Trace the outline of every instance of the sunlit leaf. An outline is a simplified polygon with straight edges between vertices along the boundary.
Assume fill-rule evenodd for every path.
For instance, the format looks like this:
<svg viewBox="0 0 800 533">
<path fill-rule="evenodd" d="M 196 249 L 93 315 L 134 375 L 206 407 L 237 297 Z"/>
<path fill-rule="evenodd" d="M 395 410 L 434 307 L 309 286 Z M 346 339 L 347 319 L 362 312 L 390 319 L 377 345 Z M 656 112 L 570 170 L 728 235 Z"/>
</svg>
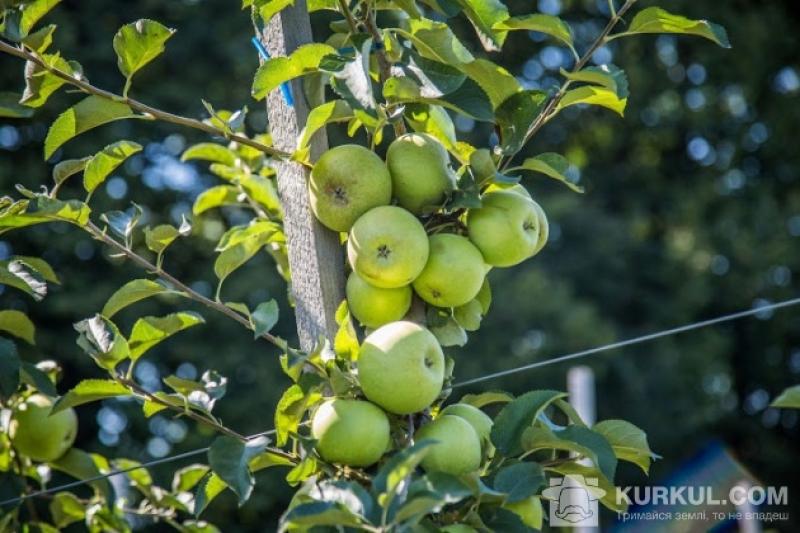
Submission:
<svg viewBox="0 0 800 533">
<path fill-rule="evenodd" d="M 60 184 L 73 175 L 83 171 L 91 158 L 89 157 L 85 157 L 80 159 L 70 159 L 61 161 L 54 166 L 52 172 L 53 181 L 57 184 Z"/>
<path fill-rule="evenodd" d="M 202 192 L 195 200 L 192 211 L 194 215 L 199 215 L 210 209 L 227 205 L 235 205 L 239 203 L 239 192 L 236 187 L 228 185 L 219 185 L 210 188 Z"/>
<path fill-rule="evenodd" d="M 224 146 L 213 143 L 200 143 L 190 147 L 184 151 L 181 157 L 181 161 L 196 160 L 202 160 L 219 163 L 230 166 L 235 166 L 238 158 L 234 151 Z"/>
<path fill-rule="evenodd" d="M 90 193 L 103 183 L 110 174 L 130 156 L 142 150 L 142 146 L 137 143 L 130 141 L 122 140 L 106 146 L 103 150 L 94 155 L 88 162 L 85 167 L 83 178 L 84 188 Z"/>
<path fill-rule="evenodd" d="M 134 74 L 162 53 L 167 40 L 174 34 L 175 30 L 168 28 L 156 21 L 145 19 L 140 19 L 135 22 L 122 26 L 114 37 L 113 46 L 118 58 L 118 68 L 126 79 L 126 90 Z"/>
<path fill-rule="evenodd" d="M 602 435 L 610 444 L 617 458 L 638 465 L 647 475 L 652 459 L 656 456 L 650 449 L 645 432 L 633 424 L 623 420 L 605 420 L 593 425 L 592 430 Z"/>
<path fill-rule="evenodd" d="M 128 339 L 131 359 L 136 360 L 149 349 L 173 335 L 179 332 L 205 322 L 201 316 L 192 312 L 179 312 L 161 317 L 148 316 L 138 319 L 134 325 Z"/>
<path fill-rule="evenodd" d="M 725 48 L 731 47 L 725 28 L 717 24 L 704 20 L 692 20 L 680 15 L 673 14 L 659 7 L 649 7 L 637 13 L 632 20 L 627 30 L 617 35 L 624 36 L 633 34 L 652 33 L 668 33 L 696 35 L 710 40 Z"/>
<path fill-rule="evenodd" d="M 800 385 L 795 385 L 797 386 L 790 387 L 783 391 L 771 404 L 772 407 L 781 408 L 785 408 L 800 409 Z"/>
<path fill-rule="evenodd" d="M 79 333 L 77 344 L 88 354 L 95 359 L 100 367 L 111 370 L 120 362 L 128 357 L 130 353 L 128 342 L 118 329 L 116 325 L 99 313 L 92 317 L 74 324 L 74 329 Z"/>
<path fill-rule="evenodd" d="M 55 495 L 49 505 L 49 509 L 55 525 L 59 528 L 64 528 L 73 523 L 84 520 L 85 514 L 85 510 L 84 503 L 75 495 L 66 491 L 55 493 Z"/>
<path fill-rule="evenodd" d="M 150 297 L 161 294 L 177 294 L 173 291 L 158 283 L 147 279 L 137 279 L 129 282 L 124 285 L 111 296 L 103 307 L 102 315 L 109 319 L 121 310 L 137 302 Z"/>
<path fill-rule="evenodd" d="M 335 53 L 335 49 L 328 45 L 319 43 L 313 43 L 300 46 L 289 57 L 275 57 L 267 60 L 261 65 L 256 73 L 252 89 L 252 96 L 258 100 L 265 98 L 271 91 L 277 88 L 282 84 L 303 75 L 317 71 L 322 60 L 325 56 Z"/>
<path fill-rule="evenodd" d="M 54 405 L 51 412 L 54 414 L 68 408 L 108 398 L 130 395 L 131 393 L 127 387 L 113 380 L 93 379 L 87 379 L 80 382 L 72 389 L 58 399 Z"/>
<path fill-rule="evenodd" d="M 25 4 L 22 10 L 22 16 L 20 22 L 20 29 L 23 35 L 27 35 L 37 22 L 59 3 L 62 0 L 33 0 L 32 2 Z"/>
<path fill-rule="evenodd" d="M 569 167 L 569 162 L 562 155 L 555 153 L 543 153 L 531 158 L 526 159 L 520 166 L 509 169 L 509 171 L 522 170 L 527 170 L 540 173 L 564 183 L 568 187 L 574 191 L 580 193 L 584 193 L 584 188 L 570 181 L 566 174 Z"/>
<path fill-rule="evenodd" d="M 44 145 L 45 159 L 49 159 L 58 148 L 71 139 L 84 132 L 113 121 L 134 117 L 134 113 L 127 104 L 91 95 L 63 113 L 54 121 L 49 130 Z"/>
<path fill-rule="evenodd" d="M 464 12 L 475 28 L 479 38 L 485 50 L 490 51 L 499 51 L 505 41 L 506 33 L 502 28 L 497 28 L 497 25 L 509 17 L 508 9 L 505 4 L 497 0 L 457 0 L 459 4 L 463 7 Z"/>
<path fill-rule="evenodd" d="M 496 119 L 500 129 L 501 147 L 506 154 L 514 154 L 521 149 L 526 139 L 528 129 L 544 107 L 547 96 L 545 92 L 537 90 L 525 90 L 512 95 L 499 106 L 496 111 Z"/>
<path fill-rule="evenodd" d="M 620 98 L 615 92 L 604 87 L 592 86 L 584 86 L 568 90 L 559 102 L 557 109 L 559 110 L 577 104 L 585 104 L 601 106 L 610 109 L 623 116 L 627 101 L 627 98 Z"/>
<path fill-rule="evenodd" d="M 569 46 L 573 46 L 573 38 L 571 29 L 566 23 L 556 16 L 543 14 L 531 14 L 522 16 L 512 17 L 498 22 L 493 25 L 494 30 L 507 30 L 505 31 L 520 30 L 533 31 L 546 34 Z"/>
</svg>

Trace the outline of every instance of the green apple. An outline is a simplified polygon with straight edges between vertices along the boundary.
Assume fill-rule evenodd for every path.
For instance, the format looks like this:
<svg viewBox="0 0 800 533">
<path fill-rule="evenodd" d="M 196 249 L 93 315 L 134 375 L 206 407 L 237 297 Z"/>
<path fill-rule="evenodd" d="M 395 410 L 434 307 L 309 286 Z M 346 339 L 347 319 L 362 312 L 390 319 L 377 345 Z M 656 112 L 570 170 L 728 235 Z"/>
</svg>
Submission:
<svg viewBox="0 0 800 533">
<path fill-rule="evenodd" d="M 36 461 L 47 462 L 56 460 L 66 453 L 73 444 L 77 435 L 78 423 L 77 415 L 71 407 L 50 416 L 50 412 L 54 402 L 51 398 L 41 394 L 33 394 L 17 407 L 12 416 L 9 428 L 9 434 L 13 446 L 19 453 Z"/>
<path fill-rule="evenodd" d="M 348 259 L 352 269 L 371 285 L 382 288 L 395 288 L 408 285 L 420 274 L 428 258 L 429 250 L 428 238 L 423 226 L 414 215 L 402 208 L 394 206 L 381 206 L 370 210 L 358 219 L 350 231 L 347 245 Z"/>
<path fill-rule="evenodd" d="M 410 286 L 406 286 L 395 288 L 379 288 L 368 283 L 355 272 L 351 272 L 346 283 L 346 295 L 349 309 L 353 316 L 364 326 L 375 329 L 385 324 L 403 319 L 411 305 L 413 291 Z"/>
<path fill-rule="evenodd" d="M 478 434 L 468 422 L 459 416 L 443 415 L 418 429 L 414 440 L 433 439 L 437 441 L 423 459 L 420 465 L 428 472 L 444 472 L 449 474 L 458 475 L 475 471 L 480 467 L 481 459 L 481 444 Z"/>
<path fill-rule="evenodd" d="M 488 264 L 501 267 L 513 266 L 534 255 L 540 242 L 540 223 L 539 216 L 534 201 L 516 192 L 505 190 L 496 190 L 483 194 L 482 199 L 482 207 L 468 210 L 466 221 L 470 240 L 477 246 Z"/>
<path fill-rule="evenodd" d="M 537 253 L 543 249 L 547 242 L 549 237 L 549 224 L 545 213 L 543 209 L 536 201 L 532 200 L 537 213 L 540 227 L 538 242 L 534 253 Z"/>
<path fill-rule="evenodd" d="M 463 403 L 456 403 L 448 406 L 441 411 L 441 415 L 449 415 L 458 416 L 464 419 L 471 425 L 478 435 L 481 441 L 482 447 L 491 447 L 490 437 L 493 421 L 485 412 L 471 405 Z"/>
<path fill-rule="evenodd" d="M 316 447 L 321 457 L 326 461 L 356 467 L 367 467 L 377 462 L 388 448 L 390 440 L 390 428 L 387 416 L 380 408 L 370 402 L 359 400 L 334 399 L 325 402 L 316 411 L 311 422 L 312 436 L 318 441 Z"/>
<path fill-rule="evenodd" d="M 445 360 L 441 347 L 433 334 L 425 328 L 415 323 L 407 321 L 399 321 L 382 326 L 366 337 L 360 349 L 357 365 L 360 385 L 367 398 L 391 413 L 400 414 L 409 414 L 418 412 L 428 407 L 440 394 L 444 380 Z"/>
<path fill-rule="evenodd" d="M 311 208 L 314 214 L 323 225 L 335 231 L 346 232 L 361 215 L 374 207 L 389 204 L 391 200 L 391 177 L 383 161 L 373 152 L 359 145 L 342 145 L 329 150 L 322 155 L 312 169 L 309 181 L 309 189 Z"/>
<path fill-rule="evenodd" d="M 470 526 L 465 524 L 452 524 L 439 529 L 441 531 L 447 533 L 477 533 L 477 530 Z"/>
<path fill-rule="evenodd" d="M 401 136 L 391 143 L 387 151 L 386 160 L 391 176 L 393 195 L 401 206 L 416 214 L 420 214 L 430 208 L 442 205 L 447 196 L 455 187 L 455 175 L 449 164 L 449 156 L 444 146 L 435 138 L 426 134 L 410 133 Z"/>
<path fill-rule="evenodd" d="M 456 307 L 466 304 L 477 295 L 483 283 L 487 269 L 480 251 L 466 237 L 444 233 L 430 236 L 430 252 L 425 267 L 413 283 L 414 289 L 423 300 L 437 307 Z"/>
</svg>

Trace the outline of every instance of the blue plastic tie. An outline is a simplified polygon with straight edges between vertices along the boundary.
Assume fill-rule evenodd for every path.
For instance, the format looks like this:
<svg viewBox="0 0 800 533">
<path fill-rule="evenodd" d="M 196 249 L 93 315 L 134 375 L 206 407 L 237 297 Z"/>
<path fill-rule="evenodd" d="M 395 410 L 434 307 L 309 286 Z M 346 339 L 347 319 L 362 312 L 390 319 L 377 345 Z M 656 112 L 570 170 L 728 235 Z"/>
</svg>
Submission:
<svg viewBox="0 0 800 533">
<path fill-rule="evenodd" d="M 292 107 L 294 106 L 294 101 L 288 81 L 281 84 L 280 89 L 284 100 L 287 106 Z M 270 55 L 259 39 L 255 36 L 250 40 L 264 61 L 265 61 L 270 59 Z"/>
</svg>

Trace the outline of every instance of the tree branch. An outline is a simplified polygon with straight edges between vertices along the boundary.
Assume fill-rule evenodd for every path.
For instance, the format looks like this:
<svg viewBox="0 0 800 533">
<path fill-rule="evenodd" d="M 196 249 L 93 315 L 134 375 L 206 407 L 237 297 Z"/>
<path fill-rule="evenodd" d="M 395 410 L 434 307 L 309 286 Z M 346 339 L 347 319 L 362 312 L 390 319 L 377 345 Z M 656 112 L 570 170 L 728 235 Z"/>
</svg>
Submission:
<svg viewBox="0 0 800 533">
<path fill-rule="evenodd" d="M 205 132 L 209 134 L 223 137 L 251 147 L 273 157 L 281 159 L 291 159 L 291 154 L 266 145 L 241 135 L 227 132 L 210 124 L 197 120 L 167 112 L 153 107 L 131 98 L 113 93 L 97 87 L 82 79 L 78 79 L 67 73 L 46 63 L 37 55 L 22 48 L 18 48 L 0 40 L 0 52 L 8 54 L 29 61 L 87 94 L 94 95 L 112 101 L 125 103 L 132 109 L 161 121 Z"/>
<path fill-rule="evenodd" d="M 598 37 L 576 63 L 571 72 L 575 73 L 581 70 L 588 62 L 595 51 L 607 42 L 607 38 L 613 29 L 637 0 L 626 0 L 622 7 L 614 14 Z M 531 125 L 521 146 L 523 146 L 528 143 L 549 119 L 552 118 L 559 103 L 564 96 L 572 81 L 567 78 L 561 86 L 558 91 L 542 110 Z M 501 170 L 507 168 L 513 158 L 521 149 L 511 155 L 501 166 Z"/>
<path fill-rule="evenodd" d="M 152 263 L 134 251 L 110 236 L 90 221 L 84 229 L 96 239 L 103 242 L 115 249 L 135 263 L 136 265 L 166 281 L 185 294 L 191 299 L 225 315 L 246 327 L 250 331 L 254 330 L 253 326 L 248 318 L 220 302 L 210 299 L 194 290 L 167 272 Z M 286 350 L 289 344 L 284 340 L 267 332 L 259 335 L 282 350 Z"/>
</svg>

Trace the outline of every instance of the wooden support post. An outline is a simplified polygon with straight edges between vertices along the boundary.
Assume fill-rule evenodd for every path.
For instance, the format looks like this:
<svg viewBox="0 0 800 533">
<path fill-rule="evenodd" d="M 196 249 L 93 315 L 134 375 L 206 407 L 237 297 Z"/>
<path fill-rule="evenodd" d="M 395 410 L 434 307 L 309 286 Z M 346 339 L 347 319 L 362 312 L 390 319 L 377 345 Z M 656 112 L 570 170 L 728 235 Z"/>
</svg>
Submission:
<svg viewBox="0 0 800 533">
<path fill-rule="evenodd" d="M 278 189 L 284 209 L 284 227 L 287 240 L 297 325 L 301 348 L 309 351 L 321 335 L 332 341 L 336 331 L 335 310 L 344 297 L 343 256 L 338 234 L 322 226 L 311 213 L 307 187 L 308 169 L 299 164 L 288 161 L 277 164 Z M 290 152 L 295 151 L 298 135 L 305 123 L 310 110 L 299 79 L 290 84 L 294 105 L 290 107 L 279 89 L 274 91 L 267 97 L 267 112 L 273 143 L 277 148 Z M 309 17 L 305 0 L 296 0 L 294 6 L 284 9 L 272 18 L 265 30 L 263 40 L 271 57 L 287 56 L 299 46 L 313 41 Z M 327 148 L 327 138 L 323 129 L 315 135 L 310 146 L 311 160 L 316 160 Z"/>
</svg>

